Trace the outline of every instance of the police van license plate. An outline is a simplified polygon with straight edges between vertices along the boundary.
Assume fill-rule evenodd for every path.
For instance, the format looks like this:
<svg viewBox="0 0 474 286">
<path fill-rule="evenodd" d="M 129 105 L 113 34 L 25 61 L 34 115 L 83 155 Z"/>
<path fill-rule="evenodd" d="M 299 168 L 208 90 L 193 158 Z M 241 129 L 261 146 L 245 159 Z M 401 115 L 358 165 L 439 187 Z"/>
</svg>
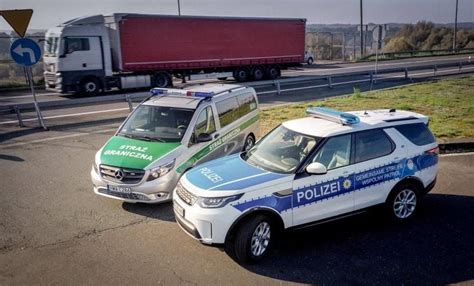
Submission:
<svg viewBox="0 0 474 286">
<path fill-rule="evenodd" d="M 117 186 L 111 185 L 107 185 L 107 188 L 109 191 L 123 193 L 131 193 L 132 191 L 133 190 L 129 187 Z"/>
<path fill-rule="evenodd" d="M 179 203 L 173 202 L 173 206 L 175 213 L 179 214 L 182 217 L 184 217 L 184 208 L 179 205 L 177 204 Z"/>
</svg>

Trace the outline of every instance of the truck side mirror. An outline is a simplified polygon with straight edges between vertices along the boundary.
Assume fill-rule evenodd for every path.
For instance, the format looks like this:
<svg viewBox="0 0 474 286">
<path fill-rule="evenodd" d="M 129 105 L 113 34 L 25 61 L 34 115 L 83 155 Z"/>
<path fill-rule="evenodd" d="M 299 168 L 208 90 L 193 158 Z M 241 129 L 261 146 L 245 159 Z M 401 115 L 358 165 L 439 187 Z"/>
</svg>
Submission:
<svg viewBox="0 0 474 286">
<path fill-rule="evenodd" d="M 326 174 L 327 172 L 327 168 L 322 164 L 318 162 L 313 162 L 306 167 L 306 172 L 310 174 L 321 175 Z"/>
</svg>

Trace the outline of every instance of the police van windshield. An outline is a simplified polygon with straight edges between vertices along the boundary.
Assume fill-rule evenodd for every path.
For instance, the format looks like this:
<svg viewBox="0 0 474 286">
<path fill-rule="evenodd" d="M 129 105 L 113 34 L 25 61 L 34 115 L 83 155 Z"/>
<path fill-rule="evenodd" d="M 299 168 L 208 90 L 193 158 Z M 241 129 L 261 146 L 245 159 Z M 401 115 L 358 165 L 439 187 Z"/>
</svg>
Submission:
<svg viewBox="0 0 474 286">
<path fill-rule="evenodd" d="M 242 158 L 249 163 L 256 166 L 269 171 L 281 173 L 292 173 L 308 155 L 317 143 L 317 139 L 309 136 L 304 135 L 288 129 L 281 125 L 261 140 L 250 150 L 246 153 L 243 154 Z"/>
<path fill-rule="evenodd" d="M 194 112 L 194 109 L 186 109 L 170 107 L 140 105 L 119 131 L 118 135 L 121 136 L 142 140 L 175 143 L 180 142 L 188 127 Z"/>
</svg>

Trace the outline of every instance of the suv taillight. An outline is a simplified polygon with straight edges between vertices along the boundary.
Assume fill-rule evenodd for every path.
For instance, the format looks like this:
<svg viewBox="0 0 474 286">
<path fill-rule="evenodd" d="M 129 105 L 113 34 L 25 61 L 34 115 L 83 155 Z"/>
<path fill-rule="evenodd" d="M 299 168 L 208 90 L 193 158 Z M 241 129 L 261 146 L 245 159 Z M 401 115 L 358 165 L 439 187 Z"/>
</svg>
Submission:
<svg viewBox="0 0 474 286">
<path fill-rule="evenodd" d="M 437 147 L 430 149 L 424 152 L 431 155 L 439 155 L 439 148 L 437 145 Z"/>
</svg>

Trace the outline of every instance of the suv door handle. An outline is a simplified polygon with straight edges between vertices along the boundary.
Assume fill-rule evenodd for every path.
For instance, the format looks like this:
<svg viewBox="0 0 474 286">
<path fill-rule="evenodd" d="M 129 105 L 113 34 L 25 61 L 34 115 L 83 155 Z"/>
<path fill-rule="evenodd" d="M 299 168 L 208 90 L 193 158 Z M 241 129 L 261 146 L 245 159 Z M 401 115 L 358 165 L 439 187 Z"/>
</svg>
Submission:
<svg viewBox="0 0 474 286">
<path fill-rule="evenodd" d="M 219 134 L 217 132 L 214 136 L 214 140 L 215 139 L 219 137 Z"/>
<path fill-rule="evenodd" d="M 88 64 L 84 63 L 82 65 L 84 68 L 88 66 L 86 65 Z"/>
</svg>

